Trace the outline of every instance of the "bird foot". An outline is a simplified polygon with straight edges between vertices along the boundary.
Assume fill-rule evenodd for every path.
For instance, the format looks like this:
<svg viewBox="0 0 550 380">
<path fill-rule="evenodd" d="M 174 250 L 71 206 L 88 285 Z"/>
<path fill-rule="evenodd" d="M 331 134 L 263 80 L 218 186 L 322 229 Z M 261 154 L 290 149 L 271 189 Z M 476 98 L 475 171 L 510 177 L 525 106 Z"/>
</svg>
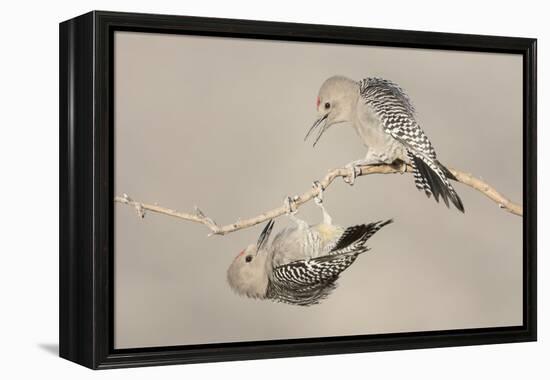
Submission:
<svg viewBox="0 0 550 380">
<path fill-rule="evenodd" d="M 323 201 L 324 192 L 324 188 L 320 182 L 320 181 L 317 180 L 313 182 L 313 188 L 318 190 L 318 192 L 316 196 L 314 198 L 315 203 L 319 206 L 322 205 Z"/>
<path fill-rule="evenodd" d="M 317 189 L 318 189 L 318 193 L 319 194 L 314 197 L 315 204 L 320 207 L 323 213 L 323 223 L 327 225 L 332 225 L 332 219 L 331 217 L 326 210 L 326 209 L 323 203 L 324 189 L 323 185 L 318 181 L 314 181 L 313 183 L 313 187 Z"/>
<path fill-rule="evenodd" d="M 407 172 L 407 163 L 405 162 L 401 162 L 400 173 L 401 174 L 403 174 Z"/>
<path fill-rule="evenodd" d="M 399 159 L 398 159 L 389 164 L 391 166 L 396 170 L 398 170 L 400 174 L 403 174 L 407 172 L 407 164 L 406 162 Z"/>
<path fill-rule="evenodd" d="M 299 229 L 306 230 L 310 229 L 308 223 L 296 217 L 297 211 L 298 206 L 297 206 L 296 202 L 298 198 L 297 196 L 291 197 L 289 196 L 285 198 L 284 202 L 286 209 L 286 214 L 290 219 L 292 221 L 297 225 Z"/>
<path fill-rule="evenodd" d="M 290 216 L 293 216 L 297 214 L 297 207 L 296 200 L 297 196 L 292 197 L 288 196 L 284 199 L 284 204 L 286 208 L 286 214 Z"/>
<path fill-rule="evenodd" d="M 346 165 L 345 166 L 346 169 L 348 169 L 348 174 L 343 177 L 344 182 L 350 185 L 351 186 L 353 186 L 357 177 L 361 172 L 360 168 L 361 164 L 359 163 L 353 162 Z"/>
</svg>

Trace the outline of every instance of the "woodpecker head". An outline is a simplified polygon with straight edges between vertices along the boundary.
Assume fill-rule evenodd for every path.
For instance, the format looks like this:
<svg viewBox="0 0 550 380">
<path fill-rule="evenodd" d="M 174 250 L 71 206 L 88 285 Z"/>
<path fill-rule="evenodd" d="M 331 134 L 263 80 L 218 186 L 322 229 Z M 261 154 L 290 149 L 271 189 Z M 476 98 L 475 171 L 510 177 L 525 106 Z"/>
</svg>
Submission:
<svg viewBox="0 0 550 380">
<path fill-rule="evenodd" d="M 266 246 L 274 224 L 274 220 L 270 220 L 262 231 L 256 244 L 252 244 L 238 254 L 230 266 L 227 272 L 227 280 L 232 289 L 238 294 L 253 298 L 265 298 L 268 283 L 268 279 L 266 263 L 268 256 Z"/>
<path fill-rule="evenodd" d="M 319 129 L 313 145 L 314 147 L 320 138 L 329 127 L 336 124 L 351 121 L 353 112 L 359 93 L 359 84 L 351 79 L 341 76 L 333 76 L 326 80 L 321 87 L 316 102 L 316 106 L 318 115 L 317 119 L 307 133 L 304 140 L 306 140 L 315 129 Z"/>
</svg>

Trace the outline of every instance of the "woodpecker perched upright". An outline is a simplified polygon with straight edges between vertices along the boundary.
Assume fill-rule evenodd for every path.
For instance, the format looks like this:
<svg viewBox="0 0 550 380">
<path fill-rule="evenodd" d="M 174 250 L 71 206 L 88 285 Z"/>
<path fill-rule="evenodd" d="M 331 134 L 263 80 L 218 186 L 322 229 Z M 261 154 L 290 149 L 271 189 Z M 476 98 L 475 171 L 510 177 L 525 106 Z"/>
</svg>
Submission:
<svg viewBox="0 0 550 380">
<path fill-rule="evenodd" d="M 441 197 L 449 208 L 449 199 L 459 211 L 465 212 L 462 202 L 449 180 L 456 180 L 453 174 L 437 160 L 435 151 L 427 137 L 415 119 L 415 110 L 408 96 L 400 87 L 391 81 L 379 78 L 367 78 L 358 82 L 342 76 L 333 76 L 325 81 L 320 88 L 316 103 L 319 116 L 306 135 L 305 140 L 315 129 L 319 129 L 313 145 L 314 146 L 326 130 L 333 125 L 348 122 L 352 125 L 363 142 L 369 149 L 364 159 L 351 162 L 346 166 L 351 170 L 346 182 L 352 185 L 357 174 L 357 167 L 361 165 L 380 164 L 391 164 L 399 160 L 410 164 L 413 168 L 416 187 L 429 197 L 433 195 L 436 201 Z"/>
<path fill-rule="evenodd" d="M 227 272 L 227 279 L 232 289 L 238 294 L 253 298 L 264 299 L 291 304 L 305 306 L 316 304 L 328 296 L 335 287 L 339 275 L 353 263 L 359 254 L 367 251 L 366 241 L 382 227 L 393 221 L 389 220 L 345 228 L 333 225 L 330 217 L 323 207 L 324 219 L 322 223 L 312 226 L 290 214 L 296 225 L 285 229 L 278 233 L 270 245 L 268 241 L 274 225 L 273 219 L 267 224 L 260 235 L 257 243 L 249 246 L 234 259 Z"/>
</svg>

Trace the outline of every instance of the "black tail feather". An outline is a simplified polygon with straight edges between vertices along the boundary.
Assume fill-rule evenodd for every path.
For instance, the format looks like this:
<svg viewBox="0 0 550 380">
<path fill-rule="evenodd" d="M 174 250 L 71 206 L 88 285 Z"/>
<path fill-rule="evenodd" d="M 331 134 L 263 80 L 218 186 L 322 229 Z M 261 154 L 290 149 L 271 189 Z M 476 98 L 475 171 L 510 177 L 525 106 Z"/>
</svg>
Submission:
<svg viewBox="0 0 550 380">
<path fill-rule="evenodd" d="M 455 176 L 451 171 L 438 161 L 436 159 L 436 162 L 444 173 L 447 178 L 451 180 L 457 181 L 457 179 Z"/>
<path fill-rule="evenodd" d="M 453 203 L 458 210 L 464 213 L 464 207 L 460 198 L 450 183 L 448 179 L 456 180 L 455 176 L 444 166 L 436 160 L 430 162 L 426 162 L 420 157 L 411 154 L 412 164 L 414 168 L 418 173 L 415 177 L 417 188 L 424 191 L 428 197 L 433 194 L 436 201 L 439 202 L 439 198 L 442 198 L 447 207 L 450 207 L 449 199 Z"/>
<path fill-rule="evenodd" d="M 353 226 L 346 229 L 336 244 L 331 250 L 332 253 L 348 248 L 352 251 L 358 248 L 366 248 L 365 245 L 366 241 L 379 230 L 383 227 L 393 222 L 393 218 L 385 221 L 380 221 L 372 223 Z"/>
</svg>

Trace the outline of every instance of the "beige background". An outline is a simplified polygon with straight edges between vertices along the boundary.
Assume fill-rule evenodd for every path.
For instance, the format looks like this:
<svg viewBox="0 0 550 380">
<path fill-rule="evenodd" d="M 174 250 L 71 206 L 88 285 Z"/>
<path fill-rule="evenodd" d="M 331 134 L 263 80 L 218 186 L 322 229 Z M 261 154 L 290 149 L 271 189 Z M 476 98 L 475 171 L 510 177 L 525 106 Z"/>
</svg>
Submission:
<svg viewBox="0 0 550 380">
<path fill-rule="evenodd" d="M 419 120 L 444 163 L 476 174 L 516 201 L 521 201 L 521 57 L 512 55 L 280 42 L 118 32 L 115 37 L 115 119 L 116 193 L 182 210 L 191 210 L 195 203 L 221 224 L 280 205 L 284 196 L 304 191 L 329 169 L 362 157 L 366 153 L 352 129 L 344 126 L 331 128 L 314 149 L 302 139 L 315 117 L 315 99 L 320 84 L 330 75 L 341 74 L 357 79 L 367 76 L 381 76 L 401 84 L 417 106 Z M 479 193 L 457 183 L 456 187 L 466 206 L 465 216 L 435 203 L 416 190 L 411 176 L 388 175 L 359 178 L 354 188 L 337 181 L 326 194 L 326 205 L 338 224 L 349 225 L 393 217 L 396 223 L 379 232 L 371 241 L 372 252 L 364 255 L 342 276 L 339 288 L 322 305 L 306 308 L 240 298 L 226 285 L 225 272 L 235 254 L 256 238 L 262 226 L 220 237 L 207 237 L 206 227 L 151 213 L 142 221 L 128 206 L 115 206 L 115 344 L 117 348 L 186 344 L 517 325 L 521 323 L 521 218 L 505 213 Z M 319 211 L 311 204 L 298 215 L 312 223 L 320 221 Z M 282 217 L 276 221 L 276 231 L 289 221 Z"/>
</svg>

